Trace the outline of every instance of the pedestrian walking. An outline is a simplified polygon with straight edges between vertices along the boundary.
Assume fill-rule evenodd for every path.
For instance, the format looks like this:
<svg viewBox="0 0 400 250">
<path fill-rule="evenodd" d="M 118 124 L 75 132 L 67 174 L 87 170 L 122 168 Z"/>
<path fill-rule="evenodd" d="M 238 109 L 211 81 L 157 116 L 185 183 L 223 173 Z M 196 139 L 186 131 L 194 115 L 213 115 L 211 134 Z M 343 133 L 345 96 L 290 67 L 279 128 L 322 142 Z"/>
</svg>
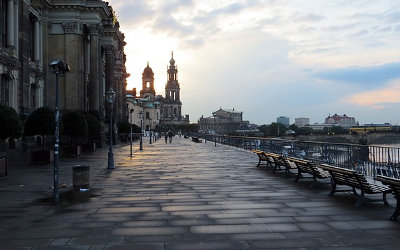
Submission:
<svg viewBox="0 0 400 250">
<path fill-rule="evenodd" d="M 172 143 L 172 138 L 174 134 L 173 133 L 170 129 L 168 132 L 169 143 Z"/>
<path fill-rule="evenodd" d="M 165 143 L 167 143 L 168 137 L 168 135 L 166 131 L 165 133 Z"/>
</svg>

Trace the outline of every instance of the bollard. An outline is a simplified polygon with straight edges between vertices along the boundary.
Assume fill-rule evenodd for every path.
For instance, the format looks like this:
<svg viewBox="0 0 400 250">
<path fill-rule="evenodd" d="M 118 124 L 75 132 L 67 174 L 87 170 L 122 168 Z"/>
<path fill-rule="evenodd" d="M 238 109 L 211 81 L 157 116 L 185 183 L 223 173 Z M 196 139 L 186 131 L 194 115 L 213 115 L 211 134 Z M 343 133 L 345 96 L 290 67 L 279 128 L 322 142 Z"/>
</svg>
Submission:
<svg viewBox="0 0 400 250">
<path fill-rule="evenodd" d="M 89 189 L 89 166 L 88 166 L 77 165 L 73 167 L 73 189 L 76 190 L 85 189 Z"/>
</svg>

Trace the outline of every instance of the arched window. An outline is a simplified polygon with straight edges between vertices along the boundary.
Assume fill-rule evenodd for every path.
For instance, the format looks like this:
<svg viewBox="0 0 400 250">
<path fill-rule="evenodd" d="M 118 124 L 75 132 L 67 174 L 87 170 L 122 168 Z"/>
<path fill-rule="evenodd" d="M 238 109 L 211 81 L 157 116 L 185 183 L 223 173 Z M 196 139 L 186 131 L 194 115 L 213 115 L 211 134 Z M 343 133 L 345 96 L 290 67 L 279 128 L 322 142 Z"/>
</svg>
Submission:
<svg viewBox="0 0 400 250">
<path fill-rule="evenodd" d="M 177 116 L 177 108 L 174 108 L 173 111 L 174 116 Z"/>
</svg>

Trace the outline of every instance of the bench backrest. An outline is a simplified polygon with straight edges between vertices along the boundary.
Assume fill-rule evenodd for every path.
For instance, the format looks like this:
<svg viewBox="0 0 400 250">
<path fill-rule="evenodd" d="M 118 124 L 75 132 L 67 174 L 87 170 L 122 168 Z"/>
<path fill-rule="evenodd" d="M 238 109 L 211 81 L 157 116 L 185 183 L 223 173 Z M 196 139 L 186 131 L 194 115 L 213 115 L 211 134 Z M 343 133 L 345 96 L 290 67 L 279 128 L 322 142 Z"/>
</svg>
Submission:
<svg viewBox="0 0 400 250">
<path fill-rule="evenodd" d="M 393 178 L 385 176 L 379 175 L 377 177 L 378 182 L 379 181 L 380 181 L 384 184 L 390 186 L 393 191 L 398 193 L 399 195 L 400 193 L 400 179 Z"/>
<path fill-rule="evenodd" d="M 372 187 L 363 174 L 359 173 L 354 170 L 346 169 L 333 166 L 325 164 L 320 164 L 320 167 L 325 170 L 329 172 L 334 179 L 336 183 L 341 184 L 349 185 L 353 187 L 361 189 L 368 192 L 372 191 Z"/>
</svg>

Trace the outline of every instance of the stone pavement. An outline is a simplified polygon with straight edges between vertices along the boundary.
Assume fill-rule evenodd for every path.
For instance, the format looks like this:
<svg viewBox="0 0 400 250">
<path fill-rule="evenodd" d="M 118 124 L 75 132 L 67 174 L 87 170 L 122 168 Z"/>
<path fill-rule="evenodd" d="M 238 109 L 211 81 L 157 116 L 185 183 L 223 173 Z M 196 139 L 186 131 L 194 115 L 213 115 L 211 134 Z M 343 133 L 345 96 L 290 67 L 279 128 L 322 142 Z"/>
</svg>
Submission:
<svg viewBox="0 0 400 250">
<path fill-rule="evenodd" d="M 175 137 L 173 143 L 165 144 L 163 139 L 144 147 L 144 152 L 136 151 L 133 159 L 129 159 L 129 145 L 115 149 L 116 170 L 107 170 L 107 150 L 103 149 L 81 157 L 61 159 L 60 182 L 66 184 L 65 190 L 71 188 L 71 166 L 78 164 L 90 166 L 91 198 L 86 202 L 67 203 L 55 207 L 48 201 L 52 194 L 52 165 L 29 165 L 23 157 L 12 158 L 14 164 L 9 172 L 10 176 L 0 178 L 0 249 L 183 249 L 279 249 L 288 248 L 311 249 L 400 249 L 400 223 L 387 220 L 393 211 L 394 199 L 390 198 L 391 207 L 386 207 L 381 203 L 369 203 L 361 208 L 354 207 L 355 197 L 349 193 L 340 193 L 333 198 L 327 197 L 330 187 L 328 183 L 322 184 L 315 188 L 309 188 L 309 179 L 296 183 L 282 173 L 272 173 L 255 167 L 258 160 L 257 156 L 247 151 L 211 143 L 194 143 L 189 139 Z"/>
</svg>

